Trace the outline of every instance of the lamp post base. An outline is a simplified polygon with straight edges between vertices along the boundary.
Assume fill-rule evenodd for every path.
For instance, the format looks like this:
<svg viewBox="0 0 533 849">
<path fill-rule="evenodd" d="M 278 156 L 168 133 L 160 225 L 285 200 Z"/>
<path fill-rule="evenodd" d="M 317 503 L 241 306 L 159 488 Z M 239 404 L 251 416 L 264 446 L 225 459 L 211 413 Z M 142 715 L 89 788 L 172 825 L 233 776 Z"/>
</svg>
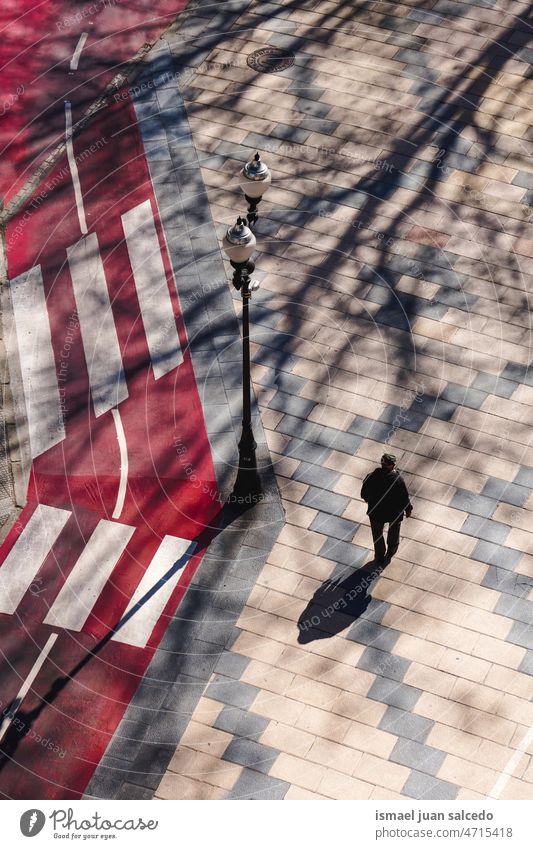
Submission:
<svg viewBox="0 0 533 849">
<path fill-rule="evenodd" d="M 245 509 L 256 504 L 262 494 L 261 481 L 257 470 L 256 451 L 257 446 L 253 434 L 251 422 L 243 422 L 242 432 L 239 444 L 239 468 L 232 495 L 232 501 L 236 504 L 241 504 Z"/>
</svg>

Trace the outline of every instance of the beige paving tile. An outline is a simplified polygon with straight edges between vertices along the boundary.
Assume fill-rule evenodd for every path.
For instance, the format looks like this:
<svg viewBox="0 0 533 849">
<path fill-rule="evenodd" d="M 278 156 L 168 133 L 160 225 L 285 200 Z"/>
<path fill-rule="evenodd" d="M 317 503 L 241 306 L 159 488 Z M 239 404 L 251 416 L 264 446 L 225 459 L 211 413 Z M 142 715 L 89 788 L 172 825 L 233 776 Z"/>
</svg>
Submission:
<svg viewBox="0 0 533 849">
<path fill-rule="evenodd" d="M 271 692 L 283 695 L 287 694 L 296 676 L 292 673 L 258 660 L 252 660 L 243 672 L 240 679 L 243 682 Z"/>
<path fill-rule="evenodd" d="M 414 707 L 414 712 L 427 718 L 432 719 L 461 730 L 468 731 L 484 738 L 506 745 L 510 742 L 516 728 L 515 723 L 462 704 L 427 693 L 423 693 Z"/>
<path fill-rule="evenodd" d="M 351 726 L 350 720 L 331 712 L 310 706 L 306 706 L 300 713 L 295 723 L 297 727 L 302 729 L 318 737 L 342 743 Z"/>
<path fill-rule="evenodd" d="M 323 794 L 332 799 L 343 800 L 348 800 L 369 799 L 374 787 L 369 783 L 349 777 L 333 770 L 329 769 L 321 781 L 318 789 Z"/>
<path fill-rule="evenodd" d="M 221 703 L 210 699 L 202 695 L 191 717 L 191 720 L 203 725 L 212 725 L 220 713 L 223 707 Z"/>
<path fill-rule="evenodd" d="M 295 785 L 291 785 L 284 797 L 285 800 L 327 800 L 329 797 L 306 790 Z"/>
<path fill-rule="evenodd" d="M 190 749 L 179 745 L 168 767 L 169 773 L 174 773 L 226 789 L 231 789 L 241 773 L 242 768 L 208 754 Z"/>
<path fill-rule="evenodd" d="M 314 735 L 280 722 L 272 721 L 260 737 L 260 742 L 265 745 L 275 748 L 282 752 L 302 758 L 307 756 L 316 739 Z"/>
<path fill-rule="evenodd" d="M 281 780 L 286 781 L 299 787 L 313 791 L 322 791 L 320 786 L 327 772 L 325 768 L 317 764 L 310 763 L 309 759 L 298 758 L 282 752 L 278 757 L 273 764 L 269 772 L 270 775 Z"/>
<path fill-rule="evenodd" d="M 221 756 L 233 738 L 231 734 L 212 727 L 191 721 L 188 726 L 180 741 L 180 745 L 218 757 Z"/>
<path fill-rule="evenodd" d="M 498 798 L 502 800 L 531 800 L 533 797 L 533 786 L 531 783 L 519 780 L 514 778 L 510 778 L 507 784 L 500 794 Z"/>
<path fill-rule="evenodd" d="M 296 724 L 304 709 L 304 705 L 292 699 L 265 691 L 263 691 L 258 694 L 250 707 L 250 711 L 259 715 L 291 726 Z"/>
<path fill-rule="evenodd" d="M 361 752 L 347 746 L 322 738 L 317 738 L 308 752 L 306 756 L 308 760 L 322 765 L 326 767 L 349 775 L 353 774 L 356 764 L 360 761 L 363 756 Z"/>
<path fill-rule="evenodd" d="M 499 776 L 497 772 L 491 769 L 473 763 L 453 755 L 448 755 L 445 759 L 437 774 L 437 777 L 443 779 L 483 794 L 488 794 L 497 780 Z"/>
<path fill-rule="evenodd" d="M 218 787 L 173 773 L 167 772 L 164 776 L 154 796 L 155 799 L 205 800 L 222 799 L 225 797 L 227 791 Z"/>
</svg>

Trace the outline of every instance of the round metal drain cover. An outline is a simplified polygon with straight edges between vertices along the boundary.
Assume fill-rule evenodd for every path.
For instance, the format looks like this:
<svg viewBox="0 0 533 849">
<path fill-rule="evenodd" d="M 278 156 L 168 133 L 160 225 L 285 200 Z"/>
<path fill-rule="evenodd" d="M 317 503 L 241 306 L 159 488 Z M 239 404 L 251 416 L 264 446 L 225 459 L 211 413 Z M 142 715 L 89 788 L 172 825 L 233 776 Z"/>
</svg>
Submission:
<svg viewBox="0 0 533 849">
<path fill-rule="evenodd" d="M 290 67 L 294 64 L 294 54 L 288 50 L 267 47 L 255 51 L 247 57 L 247 65 L 257 72 L 266 73 L 274 73 L 282 71 Z"/>
</svg>

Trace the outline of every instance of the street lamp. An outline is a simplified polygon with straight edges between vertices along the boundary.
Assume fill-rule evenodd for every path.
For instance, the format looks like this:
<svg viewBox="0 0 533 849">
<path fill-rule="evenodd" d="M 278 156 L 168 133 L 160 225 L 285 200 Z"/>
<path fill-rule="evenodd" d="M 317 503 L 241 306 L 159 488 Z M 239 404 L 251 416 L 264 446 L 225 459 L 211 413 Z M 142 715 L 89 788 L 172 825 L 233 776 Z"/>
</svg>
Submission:
<svg viewBox="0 0 533 849">
<path fill-rule="evenodd" d="M 252 292 L 259 288 L 259 283 L 250 279 L 256 265 L 250 259 L 256 244 L 256 239 L 243 217 L 238 217 L 235 225 L 229 228 L 222 242 L 223 249 L 229 259 L 234 271 L 232 282 L 235 288 L 241 293 L 242 299 L 243 372 L 242 384 L 243 390 L 243 407 L 242 430 L 239 446 L 239 470 L 233 491 L 240 496 L 252 495 L 260 492 L 260 483 L 257 471 L 255 450 L 257 446 L 253 435 L 251 415 L 251 389 L 249 323 L 249 303 Z"/>
<path fill-rule="evenodd" d="M 244 194 L 245 198 L 249 205 L 247 215 L 248 226 L 253 228 L 258 218 L 257 211 L 257 207 L 268 188 L 271 183 L 271 174 L 266 164 L 262 161 L 259 153 L 257 152 L 252 160 L 248 161 L 244 166 L 240 173 L 240 184 Z"/>
</svg>

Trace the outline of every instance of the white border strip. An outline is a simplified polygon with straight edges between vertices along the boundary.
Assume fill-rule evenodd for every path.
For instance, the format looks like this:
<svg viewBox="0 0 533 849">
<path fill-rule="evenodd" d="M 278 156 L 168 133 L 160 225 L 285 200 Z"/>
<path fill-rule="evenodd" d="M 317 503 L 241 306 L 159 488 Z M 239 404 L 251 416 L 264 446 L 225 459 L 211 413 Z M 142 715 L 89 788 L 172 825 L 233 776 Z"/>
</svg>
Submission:
<svg viewBox="0 0 533 849">
<path fill-rule="evenodd" d="M 125 499 L 129 465 L 128 458 L 127 446 L 124 429 L 120 414 L 116 407 L 111 410 L 116 430 L 120 453 L 120 482 L 115 507 L 111 517 L 114 519 L 119 519 L 123 509 Z"/>
<path fill-rule="evenodd" d="M 0 741 L 2 740 L 19 708 L 23 700 L 26 696 L 59 635 L 56 633 L 52 633 L 40 653 L 23 684 L 9 710 L 5 716 L 0 727 Z"/>
<path fill-rule="evenodd" d="M 520 760 L 533 740 L 533 725 L 529 729 L 521 743 L 519 748 L 515 752 L 505 766 L 493 787 L 488 794 L 488 798 L 498 798 L 505 788 L 509 781 L 513 776 L 514 771 Z"/>
<path fill-rule="evenodd" d="M 86 234 L 88 231 L 83 204 L 83 200 L 77 165 L 74 154 L 72 136 L 73 136 L 72 127 L 72 113 L 70 101 L 65 101 L 65 119 L 66 127 L 65 131 L 67 156 L 72 178 L 81 233 Z"/>
<path fill-rule="evenodd" d="M 82 32 L 80 36 L 76 47 L 70 62 L 70 70 L 73 71 L 77 70 L 81 53 L 83 49 L 88 36 L 88 32 Z"/>
</svg>

